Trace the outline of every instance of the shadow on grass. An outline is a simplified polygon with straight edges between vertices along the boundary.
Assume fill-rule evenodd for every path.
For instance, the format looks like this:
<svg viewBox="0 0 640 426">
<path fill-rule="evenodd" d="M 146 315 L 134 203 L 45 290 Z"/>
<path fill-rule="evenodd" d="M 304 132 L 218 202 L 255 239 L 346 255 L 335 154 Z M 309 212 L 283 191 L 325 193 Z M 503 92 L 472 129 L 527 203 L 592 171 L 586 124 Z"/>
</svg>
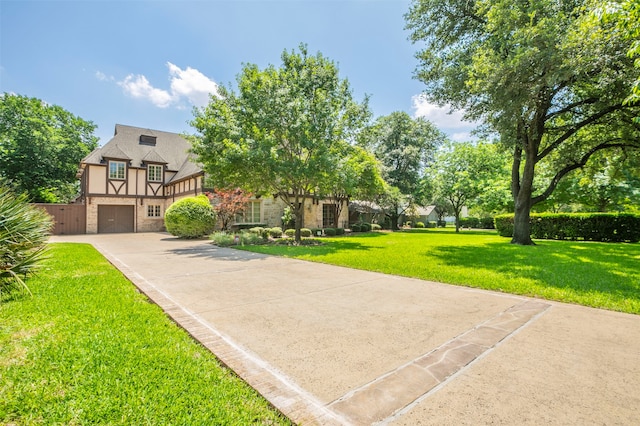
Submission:
<svg viewBox="0 0 640 426">
<path fill-rule="evenodd" d="M 581 294 L 598 293 L 608 293 L 620 298 L 640 300 L 640 245 L 630 244 L 586 243 L 548 241 L 537 241 L 537 246 L 520 246 L 499 242 L 488 243 L 481 246 L 442 246 L 435 250 L 423 254 L 427 257 L 435 257 L 445 264 L 454 267 L 463 267 L 496 271 L 509 280 L 522 277 L 534 280 L 542 285 L 559 289 L 569 289 Z"/>
</svg>

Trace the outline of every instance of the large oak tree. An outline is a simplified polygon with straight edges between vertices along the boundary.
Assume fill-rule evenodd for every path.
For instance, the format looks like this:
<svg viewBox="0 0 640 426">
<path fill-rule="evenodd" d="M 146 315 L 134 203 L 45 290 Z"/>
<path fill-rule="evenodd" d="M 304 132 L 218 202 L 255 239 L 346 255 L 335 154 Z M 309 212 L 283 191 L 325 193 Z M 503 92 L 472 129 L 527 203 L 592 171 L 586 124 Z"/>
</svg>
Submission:
<svg viewBox="0 0 640 426">
<path fill-rule="evenodd" d="M 514 200 L 515 220 L 513 244 L 531 244 L 529 219 L 532 206 L 547 199 L 563 177 L 573 170 L 584 166 L 595 153 L 606 150 L 622 150 L 640 147 L 640 130 L 632 118 L 638 115 L 638 107 L 626 101 L 637 75 L 632 59 L 628 56 L 629 44 L 627 33 L 619 31 L 615 23 L 602 19 L 599 12 L 602 2 L 587 0 L 415 0 L 406 17 L 412 40 L 425 46 L 418 54 L 420 63 L 415 76 L 426 84 L 426 96 L 430 101 L 465 111 L 468 118 L 486 123 L 486 130 L 499 134 L 502 145 L 513 155 L 511 189 Z M 543 187 L 535 188 L 536 166 L 542 162 L 553 169 L 553 174 Z"/>
<path fill-rule="evenodd" d="M 365 126 L 370 115 L 366 99 L 361 103 L 354 101 L 348 81 L 340 78 L 336 64 L 321 54 L 309 55 L 306 46 L 301 45 L 298 52 L 285 50 L 281 56 L 282 64 L 279 68 L 271 65 L 262 70 L 252 64 L 245 65 L 237 78 L 238 92 L 226 87 L 221 89 L 219 98 L 212 98 L 207 106 L 194 112 L 195 117 L 191 124 L 200 133 L 193 138 L 193 150 L 203 164 L 211 183 L 220 187 L 239 187 L 257 195 L 270 195 L 281 198 L 292 210 L 296 219 L 296 240 L 300 241 L 304 201 L 318 197 L 348 195 L 355 190 L 354 184 L 375 184 L 381 182 L 374 160 L 354 144 L 356 134 Z M 370 174 L 370 179 L 357 179 L 358 170 Z M 368 168 L 362 162 L 373 162 Z M 362 161 L 351 161 L 355 157 Z M 339 179 L 340 175 L 349 179 Z"/>
</svg>

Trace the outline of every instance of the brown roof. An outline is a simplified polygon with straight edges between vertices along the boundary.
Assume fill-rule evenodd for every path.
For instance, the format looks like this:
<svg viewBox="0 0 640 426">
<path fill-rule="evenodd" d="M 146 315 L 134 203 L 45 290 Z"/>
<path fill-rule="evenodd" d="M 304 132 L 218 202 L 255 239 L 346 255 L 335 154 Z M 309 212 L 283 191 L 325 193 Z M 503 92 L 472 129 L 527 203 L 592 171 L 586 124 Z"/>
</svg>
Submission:
<svg viewBox="0 0 640 426">
<path fill-rule="evenodd" d="M 132 167 L 143 167 L 144 163 L 149 162 L 166 164 L 168 170 L 177 172 L 172 181 L 182 179 L 202 172 L 202 168 L 197 164 L 189 153 L 191 145 L 186 139 L 179 134 L 118 124 L 116 123 L 114 137 L 103 146 L 95 150 L 82 160 L 81 164 L 104 164 L 104 160 L 108 158 L 129 160 Z M 149 143 L 148 139 L 142 144 L 140 140 L 141 135 L 155 137 L 155 145 Z"/>
</svg>

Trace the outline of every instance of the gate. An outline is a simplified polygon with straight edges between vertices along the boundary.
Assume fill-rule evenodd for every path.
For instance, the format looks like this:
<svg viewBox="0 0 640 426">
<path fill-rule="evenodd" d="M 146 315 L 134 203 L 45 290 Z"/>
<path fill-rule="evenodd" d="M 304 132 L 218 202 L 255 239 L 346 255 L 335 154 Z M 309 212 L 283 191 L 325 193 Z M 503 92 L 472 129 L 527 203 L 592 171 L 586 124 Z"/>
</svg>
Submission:
<svg viewBox="0 0 640 426">
<path fill-rule="evenodd" d="M 86 206 L 82 204 L 58 204 L 36 203 L 35 206 L 42 208 L 54 218 L 54 227 L 52 231 L 52 235 L 61 235 L 84 234 L 86 233 Z"/>
</svg>

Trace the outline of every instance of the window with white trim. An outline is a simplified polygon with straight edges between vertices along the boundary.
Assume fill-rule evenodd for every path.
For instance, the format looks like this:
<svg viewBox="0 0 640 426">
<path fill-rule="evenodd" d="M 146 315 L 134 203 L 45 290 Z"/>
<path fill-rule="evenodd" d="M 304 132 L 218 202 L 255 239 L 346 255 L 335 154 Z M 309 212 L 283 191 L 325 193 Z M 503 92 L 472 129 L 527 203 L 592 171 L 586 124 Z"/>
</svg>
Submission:
<svg viewBox="0 0 640 426">
<path fill-rule="evenodd" d="M 236 215 L 236 223 L 260 223 L 261 214 L 260 210 L 261 202 L 259 201 L 254 201 L 246 204 L 244 211 L 240 214 Z"/>
<path fill-rule="evenodd" d="M 109 179 L 115 179 L 124 180 L 125 178 L 126 163 L 121 161 L 109 161 Z"/>
<path fill-rule="evenodd" d="M 157 217 L 157 218 L 161 217 L 161 206 L 159 205 L 147 205 L 147 217 Z"/>
<path fill-rule="evenodd" d="M 147 168 L 147 177 L 148 181 L 153 182 L 162 182 L 163 178 L 163 166 L 159 165 L 157 165 L 149 164 Z"/>
</svg>

